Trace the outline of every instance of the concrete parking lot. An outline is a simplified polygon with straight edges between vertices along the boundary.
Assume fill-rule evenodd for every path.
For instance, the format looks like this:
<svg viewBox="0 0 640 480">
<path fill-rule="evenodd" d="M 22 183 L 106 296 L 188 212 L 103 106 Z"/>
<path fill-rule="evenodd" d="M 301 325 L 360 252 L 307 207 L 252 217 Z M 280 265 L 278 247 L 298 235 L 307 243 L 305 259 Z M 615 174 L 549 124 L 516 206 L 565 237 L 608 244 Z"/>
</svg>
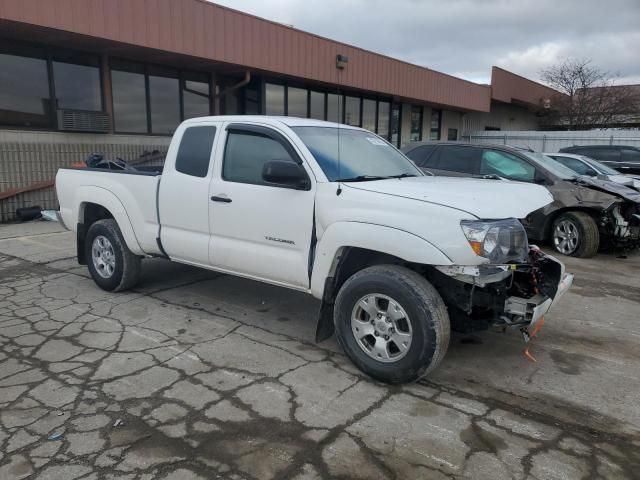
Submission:
<svg viewBox="0 0 640 480">
<path fill-rule="evenodd" d="M 160 260 L 145 260 L 142 284 L 131 293 L 109 294 L 98 289 L 74 259 L 75 237 L 50 221 L 0 226 L 0 479 L 196 479 L 457 478 L 610 479 L 640 477 L 640 254 L 622 258 L 608 253 L 589 260 L 565 259 L 569 270 L 576 274 L 575 286 L 550 315 L 532 350 L 538 362 L 526 361 L 518 332 L 454 335 L 445 361 L 433 375 L 417 384 L 392 387 L 371 381 L 352 366 L 332 339 L 317 345 L 313 343 L 317 302 L 306 295 Z"/>
</svg>

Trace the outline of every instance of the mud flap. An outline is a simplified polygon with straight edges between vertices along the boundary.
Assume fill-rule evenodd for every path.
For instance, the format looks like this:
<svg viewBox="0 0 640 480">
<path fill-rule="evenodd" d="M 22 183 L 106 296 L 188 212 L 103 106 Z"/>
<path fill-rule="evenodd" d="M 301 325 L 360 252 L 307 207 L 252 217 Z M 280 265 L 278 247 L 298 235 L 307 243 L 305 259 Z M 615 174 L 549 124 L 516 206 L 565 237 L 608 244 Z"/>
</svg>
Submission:
<svg viewBox="0 0 640 480">
<path fill-rule="evenodd" d="M 333 305 L 323 301 L 319 309 L 318 320 L 316 329 L 315 342 L 319 343 L 333 336 L 335 329 L 333 318 Z"/>
</svg>

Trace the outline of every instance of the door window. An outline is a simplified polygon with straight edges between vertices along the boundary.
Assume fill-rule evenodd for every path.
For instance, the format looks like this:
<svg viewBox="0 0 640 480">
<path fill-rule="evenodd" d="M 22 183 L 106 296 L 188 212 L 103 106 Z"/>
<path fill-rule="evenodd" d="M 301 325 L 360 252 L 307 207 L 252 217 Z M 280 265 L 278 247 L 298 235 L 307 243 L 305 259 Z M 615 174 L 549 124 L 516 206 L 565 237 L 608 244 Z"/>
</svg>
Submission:
<svg viewBox="0 0 640 480">
<path fill-rule="evenodd" d="M 552 156 L 555 160 L 581 175 L 596 176 L 598 173 L 585 163 L 577 159 L 569 157 L 559 156 Z"/>
<path fill-rule="evenodd" d="M 253 131 L 230 130 L 227 137 L 222 174 L 223 179 L 230 182 L 245 183 L 257 185 L 273 185 L 263 180 L 262 175 L 264 165 L 268 162 L 275 160 L 295 162 L 291 152 L 291 148 L 284 139 L 275 139 L 265 134 L 257 133 Z"/>
<path fill-rule="evenodd" d="M 418 166 L 423 167 L 427 166 L 428 158 L 434 150 L 435 145 L 422 145 L 406 153 L 406 155 L 418 165 Z M 433 159 L 428 163 L 433 164 Z"/>
<path fill-rule="evenodd" d="M 495 150 L 484 150 L 482 156 L 480 174 L 485 175 L 492 174 L 514 180 L 529 182 L 533 182 L 535 177 L 535 167 L 531 165 L 527 162 L 509 153 Z"/>
<path fill-rule="evenodd" d="M 438 157 L 432 166 L 430 161 L 428 166 L 437 169 L 462 173 L 473 174 L 478 173 L 481 154 L 481 150 L 477 148 L 465 146 L 446 145 L 439 148 Z"/>
<path fill-rule="evenodd" d="M 189 175 L 203 178 L 207 175 L 216 128 L 212 126 L 194 126 L 186 129 L 183 134 L 177 155 L 175 168 L 179 172 Z"/>
</svg>

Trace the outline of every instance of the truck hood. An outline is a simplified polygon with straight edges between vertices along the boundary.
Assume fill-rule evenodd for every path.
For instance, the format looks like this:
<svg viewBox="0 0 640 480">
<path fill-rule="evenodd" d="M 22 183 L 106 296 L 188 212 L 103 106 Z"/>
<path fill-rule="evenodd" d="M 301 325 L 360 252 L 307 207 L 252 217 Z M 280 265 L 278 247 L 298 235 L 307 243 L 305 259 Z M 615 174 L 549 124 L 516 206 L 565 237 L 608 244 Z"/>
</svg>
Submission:
<svg viewBox="0 0 640 480">
<path fill-rule="evenodd" d="M 553 201 L 553 197 L 546 188 L 536 185 L 505 180 L 480 179 L 453 177 L 425 176 L 397 179 L 390 179 L 353 183 L 344 183 L 343 185 L 361 190 L 411 199 L 437 204 L 464 211 L 483 219 L 523 218 L 533 211 L 543 207 Z"/>
</svg>

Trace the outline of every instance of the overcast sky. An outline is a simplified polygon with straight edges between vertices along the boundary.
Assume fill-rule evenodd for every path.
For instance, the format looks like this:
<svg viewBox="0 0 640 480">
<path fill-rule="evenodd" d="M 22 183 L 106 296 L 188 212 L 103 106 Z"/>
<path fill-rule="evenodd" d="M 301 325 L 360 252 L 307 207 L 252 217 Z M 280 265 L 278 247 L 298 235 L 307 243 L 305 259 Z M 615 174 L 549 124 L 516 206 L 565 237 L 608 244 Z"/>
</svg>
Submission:
<svg viewBox="0 0 640 480">
<path fill-rule="evenodd" d="M 540 69 L 558 62 L 567 57 L 590 58 L 595 66 L 621 74 L 619 83 L 640 83 L 640 0 L 258 0 L 214 0 L 220 4 L 340 41 L 385 54 L 436 70 L 481 83 L 489 83 L 491 65 L 496 65 L 533 79 L 539 79 Z"/>
</svg>

